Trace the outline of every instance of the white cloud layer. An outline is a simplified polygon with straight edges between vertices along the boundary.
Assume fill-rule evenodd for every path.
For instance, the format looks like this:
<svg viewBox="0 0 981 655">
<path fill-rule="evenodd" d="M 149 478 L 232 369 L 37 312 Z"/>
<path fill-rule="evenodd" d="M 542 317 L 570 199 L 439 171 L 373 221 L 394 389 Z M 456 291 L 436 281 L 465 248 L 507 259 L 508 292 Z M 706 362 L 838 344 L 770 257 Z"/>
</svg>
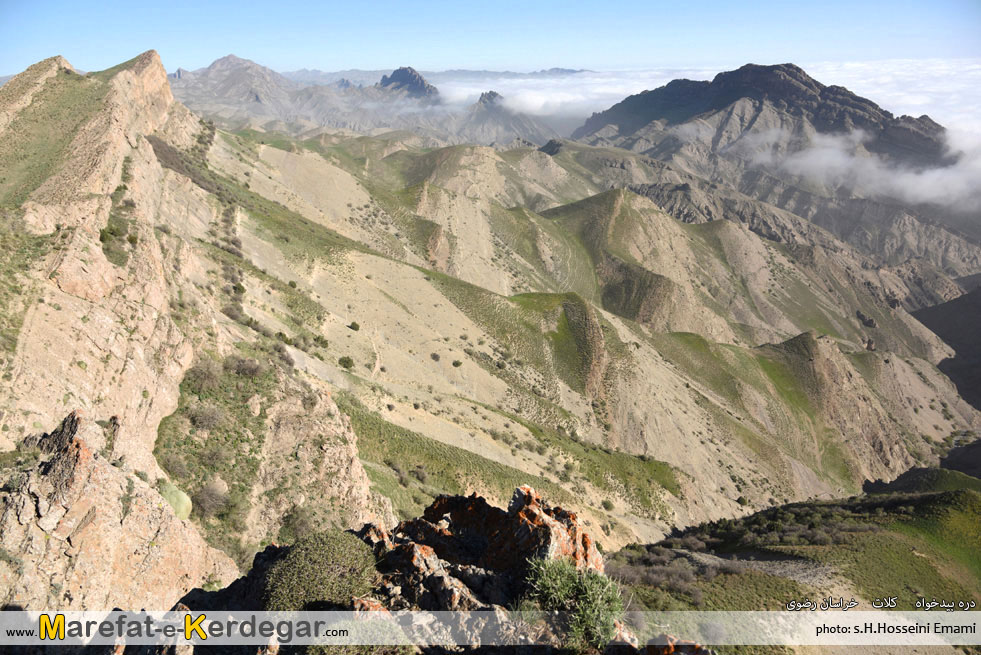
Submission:
<svg viewBox="0 0 981 655">
<path fill-rule="evenodd" d="M 820 62 L 800 65 L 813 77 L 824 84 L 845 86 L 852 91 L 868 98 L 895 114 L 929 115 L 945 126 L 981 133 L 981 59 L 932 59 L 928 60 L 892 60 L 840 63 Z M 585 116 L 609 107 L 629 95 L 661 86 L 676 78 L 709 80 L 722 69 L 704 68 L 691 69 L 661 68 L 629 71 L 587 72 L 557 77 L 449 77 L 439 81 L 440 94 L 453 103 L 471 103 L 484 91 L 492 89 L 502 94 L 508 107 L 535 115 Z"/>
<path fill-rule="evenodd" d="M 863 147 L 868 137 L 860 131 L 842 135 L 814 134 L 806 148 L 787 153 L 783 147 L 790 139 L 789 135 L 773 130 L 740 139 L 731 146 L 743 156 L 765 167 L 778 169 L 828 188 L 849 187 L 868 195 L 898 199 L 911 204 L 931 203 L 964 213 L 976 213 L 981 207 L 981 140 L 977 133 L 952 130 L 948 132 L 948 150 L 959 157 L 954 164 L 945 167 L 919 170 L 889 164 Z"/>
<path fill-rule="evenodd" d="M 813 77 L 826 85 L 840 85 L 898 115 L 928 115 L 947 127 L 950 152 L 961 154 L 956 164 L 942 168 L 923 170 L 896 168 L 864 150 L 862 133 L 839 136 L 817 135 L 807 148 L 789 155 L 774 156 L 768 149 L 765 133 L 756 137 L 762 142 L 740 144 L 755 150 L 752 158 L 761 164 L 776 167 L 830 187 L 851 186 L 868 194 L 897 198 L 913 203 L 935 203 L 952 209 L 974 213 L 981 209 L 981 59 L 892 60 L 844 63 L 821 62 L 801 65 Z M 710 80 L 720 71 L 713 69 L 664 69 L 630 71 L 588 72 L 553 77 L 454 77 L 439 80 L 439 88 L 444 98 L 455 104 L 472 103 L 482 91 L 493 89 L 502 94 L 509 108 L 538 116 L 588 116 L 642 90 L 657 88 L 676 78 Z"/>
</svg>

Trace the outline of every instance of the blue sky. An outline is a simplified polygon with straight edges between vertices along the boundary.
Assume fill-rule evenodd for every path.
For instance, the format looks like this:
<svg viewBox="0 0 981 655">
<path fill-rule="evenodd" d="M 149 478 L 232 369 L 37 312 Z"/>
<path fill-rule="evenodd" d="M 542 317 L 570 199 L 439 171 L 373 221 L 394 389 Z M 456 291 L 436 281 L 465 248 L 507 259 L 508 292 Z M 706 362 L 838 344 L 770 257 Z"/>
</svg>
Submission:
<svg viewBox="0 0 981 655">
<path fill-rule="evenodd" d="M 230 52 L 282 71 L 304 67 L 331 70 L 350 68 L 380 69 L 409 64 L 420 69 L 472 68 L 530 70 L 556 66 L 602 70 L 705 66 L 731 67 L 751 61 L 757 63 L 981 57 L 981 0 L 847 2 L 838 0 L 810 3 L 764 0 L 753 2 L 549 2 L 322 2 L 286 0 L 270 3 L 231 1 L 80 2 L 0 0 L 0 74 L 14 73 L 47 56 L 62 54 L 78 68 L 92 71 L 108 67 L 153 47 L 160 53 L 167 69 L 201 67 Z"/>
</svg>

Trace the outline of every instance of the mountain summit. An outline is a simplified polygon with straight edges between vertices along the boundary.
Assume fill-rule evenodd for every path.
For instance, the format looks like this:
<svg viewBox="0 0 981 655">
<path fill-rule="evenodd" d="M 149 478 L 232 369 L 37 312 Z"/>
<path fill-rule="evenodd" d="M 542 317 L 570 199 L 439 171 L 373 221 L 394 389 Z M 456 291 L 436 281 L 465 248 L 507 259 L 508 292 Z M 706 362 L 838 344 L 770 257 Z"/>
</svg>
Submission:
<svg viewBox="0 0 981 655">
<path fill-rule="evenodd" d="M 759 112 L 765 107 L 781 114 L 787 114 L 788 123 L 806 121 L 819 133 L 844 133 L 861 130 L 869 137 L 867 149 L 906 163 L 917 165 L 934 165 L 942 163 L 944 154 L 944 129 L 927 116 L 916 118 L 906 116 L 896 117 L 873 102 L 839 86 L 827 86 L 814 79 L 798 66 L 789 63 L 767 66 L 748 64 L 736 70 L 720 73 L 711 81 L 675 80 L 662 87 L 630 96 L 605 111 L 594 114 L 571 137 L 581 139 L 612 126 L 619 137 L 629 137 L 656 121 L 663 127 L 680 124 L 699 117 L 728 109 L 740 101 L 752 102 Z M 752 122 L 746 129 L 753 129 Z"/>
<path fill-rule="evenodd" d="M 405 90 L 409 96 L 416 97 L 420 97 L 435 98 L 439 93 L 437 88 L 426 81 L 424 77 L 411 67 L 400 67 L 391 73 L 391 75 L 383 76 L 379 83 L 379 87 L 397 90 Z"/>
<path fill-rule="evenodd" d="M 662 87 L 633 95 L 591 117 L 572 136 L 591 146 L 624 148 L 658 160 L 807 219 L 839 236 L 861 251 L 894 264 L 915 259 L 958 277 L 974 273 L 977 258 L 975 242 L 981 237 L 979 223 L 956 214 L 970 209 L 914 202 L 908 188 L 899 188 L 893 178 L 905 173 L 911 184 L 922 178 L 913 172 L 956 166 L 959 156 L 950 154 L 946 129 L 927 116 L 898 116 L 841 86 L 824 85 L 793 64 L 766 66 L 751 64 L 720 74 L 710 81 L 675 80 Z M 646 182 L 640 191 L 662 206 L 673 206 L 675 201 L 691 208 L 673 179 L 668 179 Z M 917 197 L 930 198 L 926 185 L 919 185 Z M 707 221 L 714 212 L 699 211 Z M 695 221 L 694 214 L 685 213 L 685 220 Z"/>
</svg>

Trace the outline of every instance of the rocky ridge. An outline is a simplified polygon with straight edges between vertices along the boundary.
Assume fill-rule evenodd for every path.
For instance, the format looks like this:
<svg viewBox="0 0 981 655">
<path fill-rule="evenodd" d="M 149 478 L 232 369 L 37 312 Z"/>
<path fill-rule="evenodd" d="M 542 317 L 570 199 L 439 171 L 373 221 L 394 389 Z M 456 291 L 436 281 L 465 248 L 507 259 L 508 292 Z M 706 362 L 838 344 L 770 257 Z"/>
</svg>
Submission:
<svg viewBox="0 0 981 655">
<path fill-rule="evenodd" d="M 0 549 L 6 556 L 5 565 L 0 566 L 0 604 L 31 609 L 54 607 L 74 610 L 118 607 L 157 608 L 162 600 L 178 598 L 197 586 L 231 582 L 239 572 L 230 557 L 206 544 L 191 523 L 176 517 L 171 502 L 180 503 L 176 495 L 167 501 L 153 484 L 117 468 L 96 452 L 80 436 L 81 415 L 73 411 L 53 432 L 27 437 L 21 447 L 24 451 L 39 450 L 39 463 L 7 478 L 0 499 Z"/>
<path fill-rule="evenodd" d="M 73 422 L 80 451 L 98 463 L 91 474 L 72 463 L 80 479 L 108 484 L 106 506 L 96 504 L 89 519 L 101 524 L 118 524 L 121 499 L 146 491 L 150 497 L 161 479 L 175 489 L 173 471 L 185 471 L 186 462 L 171 455 L 163 468 L 157 427 L 177 410 L 186 413 L 172 417 L 178 424 L 201 406 L 223 421 L 221 410 L 250 417 L 247 450 L 229 445 L 211 463 L 224 459 L 228 470 L 198 481 L 222 506 L 238 498 L 233 532 L 239 533 L 225 548 L 247 534 L 256 541 L 276 536 L 289 516 L 309 521 L 334 520 L 345 526 L 361 525 L 366 520 L 393 522 L 390 505 L 370 490 L 370 482 L 358 458 L 353 431 L 330 398 L 329 386 L 318 380 L 302 380 L 283 347 L 274 360 L 261 350 L 250 360 L 255 371 L 265 371 L 265 390 L 242 405 L 218 410 L 182 394 L 181 384 L 192 364 L 217 357 L 230 365 L 240 360 L 241 328 L 221 312 L 227 301 L 211 293 L 221 281 L 213 256 L 191 245 L 221 222 L 223 210 L 187 179 L 161 166 L 147 136 L 182 148 L 200 147 L 209 136 L 206 126 L 172 98 L 159 58 L 152 50 L 111 71 L 73 80 L 76 84 L 107 85 L 90 118 L 72 136 L 63 163 L 23 204 L 23 219 L 27 232 L 57 244 L 30 262 L 18 283 L 24 284 L 24 310 L 13 335 L 16 346 L 4 360 L 5 384 L 0 388 L 1 442 L 6 452 L 75 408 L 92 419 Z M 153 588 L 110 584 L 115 569 L 93 568 L 91 577 L 75 585 L 73 608 L 136 605 L 138 595 Z M 30 608 L 44 606 L 44 596 L 37 589 L 37 571 L 52 568 L 34 557 L 58 559 L 56 549 L 31 551 L 23 567 L 1 567 Z M 207 549 L 197 530 L 210 531 L 213 540 L 221 525 L 209 528 L 175 520 L 167 505 L 141 518 L 137 527 L 135 511 L 123 524 L 136 540 L 174 524 Z M 38 535 L 23 527 L 5 533 L 12 541 L 7 549 L 12 554 Z M 12 521 L 18 508 L 35 504 L 7 488 L 2 494 Z M 12 101 L 2 105 L 18 120 L 24 104 Z M 54 59 L 44 64 L 68 76 L 64 60 Z M 182 496 L 194 495 L 195 489 L 177 480 Z M 244 466 L 254 467 L 251 478 L 234 474 Z M 29 525 L 27 514 L 18 509 L 16 521 Z M 6 89 L 15 90 L 26 86 L 19 77 Z M 302 505 L 326 508 L 311 516 Z M 46 468 L 30 473 L 42 484 Z M 209 430 L 203 430 L 196 443 L 208 440 Z M 80 594 L 78 586 L 92 587 L 91 594 Z M 70 555 L 56 566 L 71 566 Z M 228 376 L 219 364 L 215 376 Z M 234 230 L 234 215 L 224 211 Z"/>
</svg>

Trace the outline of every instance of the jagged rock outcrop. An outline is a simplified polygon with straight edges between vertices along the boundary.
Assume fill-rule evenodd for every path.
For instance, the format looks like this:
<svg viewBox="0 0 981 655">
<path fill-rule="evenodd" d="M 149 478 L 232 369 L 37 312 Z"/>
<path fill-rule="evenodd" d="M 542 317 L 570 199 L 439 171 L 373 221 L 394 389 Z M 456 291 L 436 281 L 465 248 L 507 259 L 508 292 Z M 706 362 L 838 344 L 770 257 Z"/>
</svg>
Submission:
<svg viewBox="0 0 981 655">
<path fill-rule="evenodd" d="M 261 462 L 252 487 L 250 508 L 245 536 L 253 540 L 262 535 L 270 538 L 276 536 L 285 516 L 300 511 L 312 519 L 328 520 L 344 527 L 358 527 L 369 521 L 390 527 L 396 523 L 389 499 L 372 492 L 369 479 L 359 459 L 357 440 L 348 417 L 340 412 L 328 393 L 308 391 L 288 376 L 283 376 L 279 381 L 281 392 L 272 400 L 254 398 L 254 412 L 265 412 L 268 431 L 262 446 Z"/>
<path fill-rule="evenodd" d="M 78 435 L 84 419 L 73 411 L 53 432 L 25 439 L 24 448 L 38 447 L 41 461 L 29 471 L 13 474 L 0 493 L 0 547 L 8 556 L 0 564 L 0 602 L 36 610 L 51 607 L 75 610 L 94 610 L 114 607 L 166 609 L 189 590 L 205 583 L 230 582 L 237 574 L 237 567 L 227 555 L 208 546 L 189 522 L 178 519 L 170 505 L 150 483 L 116 468 L 97 453 Z"/>
<path fill-rule="evenodd" d="M 603 558 L 575 514 L 548 504 L 529 486 L 516 489 L 507 511 L 491 506 L 483 497 L 440 496 L 426 509 L 422 517 L 402 522 L 391 532 L 370 524 L 363 527 L 357 534 L 376 551 L 384 574 L 380 590 L 392 609 L 459 610 L 487 609 L 494 605 L 505 606 L 516 596 L 527 561 L 532 558 L 570 559 L 580 568 L 603 572 Z"/>
<path fill-rule="evenodd" d="M 425 510 L 423 516 L 402 522 L 391 532 L 370 523 L 355 533 L 375 550 L 381 575 L 371 596 L 352 598 L 348 607 L 358 614 L 410 610 L 456 613 L 460 620 L 456 626 L 448 614 L 441 615 L 443 624 L 414 623 L 411 628 L 414 637 L 441 643 L 466 637 L 471 647 L 481 647 L 482 630 L 492 624 L 497 626 L 495 637 L 516 645 L 565 646 L 560 626 L 549 623 L 528 626 L 508 613 L 525 592 L 525 576 L 528 559 L 569 559 L 580 569 L 603 573 L 603 559 L 575 514 L 548 504 L 534 489 L 524 485 L 516 489 L 507 511 L 491 506 L 482 496 L 440 496 Z M 290 547 L 271 546 L 257 554 L 249 574 L 218 591 L 193 590 L 173 610 L 209 611 L 262 610 L 266 579 L 273 566 L 287 555 Z M 641 652 L 709 654 L 713 651 L 669 635 L 659 635 L 644 651 L 628 624 L 616 619 L 612 641 L 605 650 L 612 654 L 627 655 Z M 437 645 L 432 652 L 443 652 Z"/>
</svg>

